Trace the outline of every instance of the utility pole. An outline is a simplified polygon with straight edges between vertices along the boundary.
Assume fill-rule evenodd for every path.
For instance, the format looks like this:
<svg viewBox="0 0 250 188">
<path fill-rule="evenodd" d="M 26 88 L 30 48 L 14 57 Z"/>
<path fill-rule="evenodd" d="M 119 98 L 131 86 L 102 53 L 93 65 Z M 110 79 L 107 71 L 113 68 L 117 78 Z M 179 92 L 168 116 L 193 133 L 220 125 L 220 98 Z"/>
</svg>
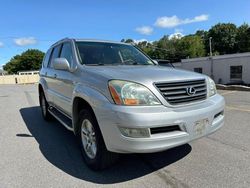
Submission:
<svg viewBox="0 0 250 188">
<path fill-rule="evenodd" d="M 210 53 L 210 57 L 212 57 L 212 40 L 211 42 L 212 38 L 213 37 L 209 37 L 209 41 Z"/>
<path fill-rule="evenodd" d="M 209 37 L 209 43 L 210 53 L 211 67 L 211 78 L 214 79 L 213 70 L 213 63 L 212 50 L 212 37 Z"/>
</svg>

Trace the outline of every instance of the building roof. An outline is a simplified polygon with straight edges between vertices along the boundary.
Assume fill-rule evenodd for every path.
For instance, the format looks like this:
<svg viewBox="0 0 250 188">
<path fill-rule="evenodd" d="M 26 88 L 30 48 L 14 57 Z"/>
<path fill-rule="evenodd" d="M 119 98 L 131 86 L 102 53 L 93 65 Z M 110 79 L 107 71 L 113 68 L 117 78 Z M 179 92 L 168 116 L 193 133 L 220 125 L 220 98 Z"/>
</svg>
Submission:
<svg viewBox="0 0 250 188">
<path fill-rule="evenodd" d="M 231 58 L 246 57 L 250 57 L 250 52 L 244 52 L 246 53 L 242 53 L 230 54 L 222 55 L 212 56 L 213 59 L 224 59 Z M 210 57 L 199 57 L 201 58 L 197 58 L 183 59 L 180 61 L 183 63 L 189 62 L 204 61 L 210 59 Z"/>
</svg>

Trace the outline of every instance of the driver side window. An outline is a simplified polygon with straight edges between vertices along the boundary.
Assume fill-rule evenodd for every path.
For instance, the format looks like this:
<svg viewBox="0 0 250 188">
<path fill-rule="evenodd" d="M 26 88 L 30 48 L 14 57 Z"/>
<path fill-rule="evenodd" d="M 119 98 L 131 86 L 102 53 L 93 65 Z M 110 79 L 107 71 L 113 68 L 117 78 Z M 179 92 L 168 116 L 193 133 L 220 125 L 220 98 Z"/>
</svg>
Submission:
<svg viewBox="0 0 250 188">
<path fill-rule="evenodd" d="M 67 42 L 63 44 L 60 56 L 62 58 L 68 59 L 66 60 L 68 61 L 70 66 L 71 66 L 73 59 L 73 55 L 71 45 L 69 42 Z"/>
<path fill-rule="evenodd" d="M 51 57 L 50 58 L 49 67 L 52 68 L 53 68 L 53 62 L 52 64 L 53 60 L 53 59 L 58 58 L 60 53 L 61 47 L 61 45 L 59 45 L 55 47 L 54 46 Z"/>
</svg>

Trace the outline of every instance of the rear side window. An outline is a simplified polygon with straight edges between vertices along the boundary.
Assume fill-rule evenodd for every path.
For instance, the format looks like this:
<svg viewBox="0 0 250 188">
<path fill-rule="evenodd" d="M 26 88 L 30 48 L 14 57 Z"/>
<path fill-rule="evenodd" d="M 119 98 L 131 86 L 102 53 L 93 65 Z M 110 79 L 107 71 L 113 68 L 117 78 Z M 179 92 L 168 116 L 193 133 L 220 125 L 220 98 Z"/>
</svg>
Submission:
<svg viewBox="0 0 250 188">
<path fill-rule="evenodd" d="M 43 61 L 43 66 L 46 67 L 48 66 L 49 61 L 52 49 L 49 49 L 46 54 Z"/>
<path fill-rule="evenodd" d="M 60 57 L 65 58 L 66 58 L 71 66 L 73 58 L 71 44 L 68 42 L 66 43 L 64 43 L 62 48 Z"/>
<path fill-rule="evenodd" d="M 53 68 L 51 67 L 53 67 L 52 62 L 53 59 L 58 58 L 60 53 L 61 47 L 61 45 L 59 45 L 55 47 L 54 46 L 50 60 L 49 67 Z"/>
</svg>

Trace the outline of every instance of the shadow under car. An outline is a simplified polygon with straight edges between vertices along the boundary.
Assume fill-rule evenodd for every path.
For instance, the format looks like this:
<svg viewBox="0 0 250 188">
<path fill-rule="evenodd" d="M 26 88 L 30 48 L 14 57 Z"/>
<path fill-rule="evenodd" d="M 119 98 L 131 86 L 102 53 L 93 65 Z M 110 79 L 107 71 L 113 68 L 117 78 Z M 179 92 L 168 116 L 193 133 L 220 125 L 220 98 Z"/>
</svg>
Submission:
<svg viewBox="0 0 250 188">
<path fill-rule="evenodd" d="M 126 154 L 122 155 L 117 163 L 109 168 L 102 171 L 96 172 L 89 169 L 84 162 L 76 139 L 73 133 L 67 130 L 58 122 L 56 120 L 49 122 L 44 121 L 41 115 L 40 106 L 36 106 L 20 109 L 20 113 L 31 135 L 23 133 L 17 133 L 17 137 L 34 137 L 39 144 L 39 148 L 46 159 L 52 164 L 66 173 L 74 177 L 87 181 L 100 184 L 109 184 L 127 181 L 144 176 L 157 170 L 172 164 L 188 155 L 192 149 L 190 145 L 188 144 L 167 150 L 163 152 L 148 154 Z"/>
</svg>

